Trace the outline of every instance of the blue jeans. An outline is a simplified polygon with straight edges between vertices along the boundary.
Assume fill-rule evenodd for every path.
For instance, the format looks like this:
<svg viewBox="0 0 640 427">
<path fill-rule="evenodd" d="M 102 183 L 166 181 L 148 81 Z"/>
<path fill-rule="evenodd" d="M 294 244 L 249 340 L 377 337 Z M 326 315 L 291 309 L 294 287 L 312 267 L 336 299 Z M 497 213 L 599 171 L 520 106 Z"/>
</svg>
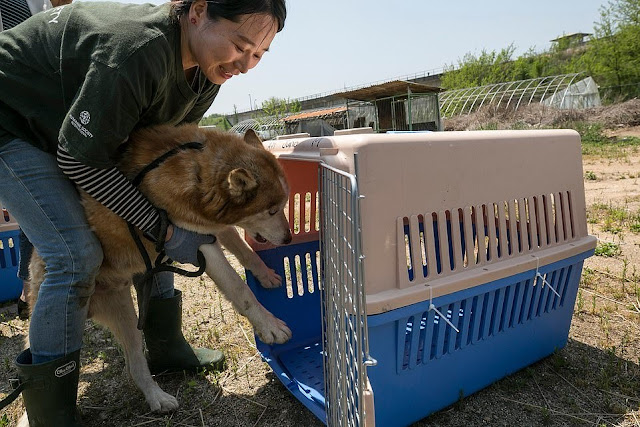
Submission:
<svg viewBox="0 0 640 427">
<path fill-rule="evenodd" d="M 38 295 L 38 299 L 31 316 L 29 335 L 34 364 L 47 362 L 74 352 L 81 348 L 83 331 L 88 309 L 88 301 L 94 290 L 94 279 L 103 258 L 101 245 L 89 227 L 76 188 L 64 175 L 58 167 L 55 156 L 42 151 L 18 138 L 0 147 L 0 202 L 18 222 L 23 232 L 36 249 L 46 265 L 46 273 Z"/>
<path fill-rule="evenodd" d="M 151 295 L 154 298 L 170 298 L 174 296 L 174 276 L 172 272 L 162 272 L 154 275 L 153 285 Z M 19 266 L 17 276 L 24 281 L 29 280 L 29 263 L 33 250 L 33 246 L 21 229 L 19 240 Z"/>
</svg>

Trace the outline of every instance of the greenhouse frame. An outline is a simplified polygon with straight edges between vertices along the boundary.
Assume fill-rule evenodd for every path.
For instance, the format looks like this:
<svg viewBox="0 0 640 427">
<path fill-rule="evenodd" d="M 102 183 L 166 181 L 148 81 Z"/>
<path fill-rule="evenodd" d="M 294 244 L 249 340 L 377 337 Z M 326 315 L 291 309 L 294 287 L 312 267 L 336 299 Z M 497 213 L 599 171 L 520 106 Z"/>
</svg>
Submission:
<svg viewBox="0 0 640 427">
<path fill-rule="evenodd" d="M 535 103 L 562 109 L 577 109 L 594 107 L 600 105 L 600 99 L 597 85 L 593 79 L 580 73 L 574 73 L 486 85 L 482 86 L 445 91 L 440 94 L 440 111 L 443 117 L 469 114 L 486 105 L 490 105 L 495 108 L 515 109 Z"/>
</svg>

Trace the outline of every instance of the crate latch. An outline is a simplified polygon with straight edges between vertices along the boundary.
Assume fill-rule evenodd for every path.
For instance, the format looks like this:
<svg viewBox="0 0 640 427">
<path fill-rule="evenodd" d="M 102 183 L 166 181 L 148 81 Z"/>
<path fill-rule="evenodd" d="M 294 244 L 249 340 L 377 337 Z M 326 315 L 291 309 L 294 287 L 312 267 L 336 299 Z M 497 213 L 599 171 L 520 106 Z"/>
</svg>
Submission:
<svg viewBox="0 0 640 427">
<path fill-rule="evenodd" d="M 535 280 L 533 286 L 535 286 L 538 282 L 537 278 L 542 280 L 542 287 L 543 289 L 545 285 L 545 283 L 557 297 L 561 298 L 561 296 L 554 288 L 549 282 L 547 282 L 543 275 L 539 272 L 539 259 L 536 255 L 532 255 L 536 260 L 536 265 Z"/>
<path fill-rule="evenodd" d="M 444 320 L 446 323 L 458 333 L 460 332 L 458 328 L 444 315 L 436 308 L 432 301 L 433 297 L 432 296 L 432 286 L 428 285 L 430 297 L 429 295 L 429 310 L 432 310 L 439 315 L 439 318 Z M 453 312 L 452 315 L 453 317 Z"/>
</svg>

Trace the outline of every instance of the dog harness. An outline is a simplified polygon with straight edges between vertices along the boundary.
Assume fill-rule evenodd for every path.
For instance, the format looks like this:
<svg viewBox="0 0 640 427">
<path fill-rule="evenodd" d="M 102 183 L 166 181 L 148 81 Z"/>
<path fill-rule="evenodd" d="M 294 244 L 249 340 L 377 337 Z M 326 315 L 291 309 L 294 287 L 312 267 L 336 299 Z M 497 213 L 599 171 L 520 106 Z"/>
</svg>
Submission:
<svg viewBox="0 0 640 427">
<path fill-rule="evenodd" d="M 198 271 L 190 271 L 179 268 L 172 265 L 173 261 L 167 257 L 164 248 L 167 230 L 170 223 L 164 210 L 159 209 L 160 229 L 157 237 L 145 232 L 144 236 L 155 243 L 158 254 L 153 264 L 151 258 L 140 238 L 135 226 L 128 221 L 127 224 L 132 237 L 146 266 L 146 271 L 141 274 L 134 275 L 133 280 L 137 295 L 138 307 L 138 329 L 142 330 L 145 325 L 152 288 L 153 276 L 160 272 L 168 271 L 188 277 L 198 277 L 204 273 L 206 266 L 206 260 L 202 252 L 198 251 L 197 256 L 199 267 Z M 203 144 L 198 142 L 188 142 L 172 149 L 157 158 L 142 169 L 135 177 L 132 182 L 137 188 L 142 182 L 147 173 L 156 168 L 173 156 L 183 151 L 191 149 L 200 150 L 204 148 Z M 216 240 L 214 235 L 214 244 Z"/>
</svg>

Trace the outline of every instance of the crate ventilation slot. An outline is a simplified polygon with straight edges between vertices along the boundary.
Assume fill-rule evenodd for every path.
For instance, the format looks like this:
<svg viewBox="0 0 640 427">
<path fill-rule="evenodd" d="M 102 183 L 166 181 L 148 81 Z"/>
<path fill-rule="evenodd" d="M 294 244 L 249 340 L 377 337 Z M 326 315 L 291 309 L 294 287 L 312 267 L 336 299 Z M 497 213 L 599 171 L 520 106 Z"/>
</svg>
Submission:
<svg viewBox="0 0 640 427">
<path fill-rule="evenodd" d="M 292 257 L 283 257 L 284 277 L 287 293 L 289 299 L 307 294 L 312 294 L 320 289 L 319 282 L 320 284 L 320 251 L 313 253 L 306 253 Z"/>
<path fill-rule="evenodd" d="M 12 237 L 8 238 L 4 238 L 0 239 L 0 269 L 4 269 L 9 267 L 13 267 L 18 265 L 18 258 L 17 249 L 14 243 L 14 239 Z"/>
<path fill-rule="evenodd" d="M 548 247 L 560 245 L 575 238 L 575 224 L 570 190 L 556 193 L 484 204 L 398 218 L 397 222 L 398 238 L 399 287 L 409 286 L 417 280 L 439 277 L 485 265 Z"/>
<path fill-rule="evenodd" d="M 289 200 L 284 210 L 294 236 L 317 232 L 319 231 L 319 202 L 318 191 L 313 192 L 299 193 L 294 193 L 290 195 Z M 304 197 L 304 203 L 301 202 Z"/>
<path fill-rule="evenodd" d="M 446 323 L 435 310 L 427 310 L 397 321 L 399 343 L 398 371 L 405 371 L 452 353 L 465 347 L 485 340 L 551 312 L 563 307 L 573 268 L 572 266 L 545 273 L 541 273 L 541 277 L 522 281 L 479 295 L 438 307 L 438 311 L 448 318 Z M 459 332 L 455 331 L 447 322 L 456 326 Z M 543 280 L 547 282 L 548 286 L 544 286 Z"/>
</svg>

